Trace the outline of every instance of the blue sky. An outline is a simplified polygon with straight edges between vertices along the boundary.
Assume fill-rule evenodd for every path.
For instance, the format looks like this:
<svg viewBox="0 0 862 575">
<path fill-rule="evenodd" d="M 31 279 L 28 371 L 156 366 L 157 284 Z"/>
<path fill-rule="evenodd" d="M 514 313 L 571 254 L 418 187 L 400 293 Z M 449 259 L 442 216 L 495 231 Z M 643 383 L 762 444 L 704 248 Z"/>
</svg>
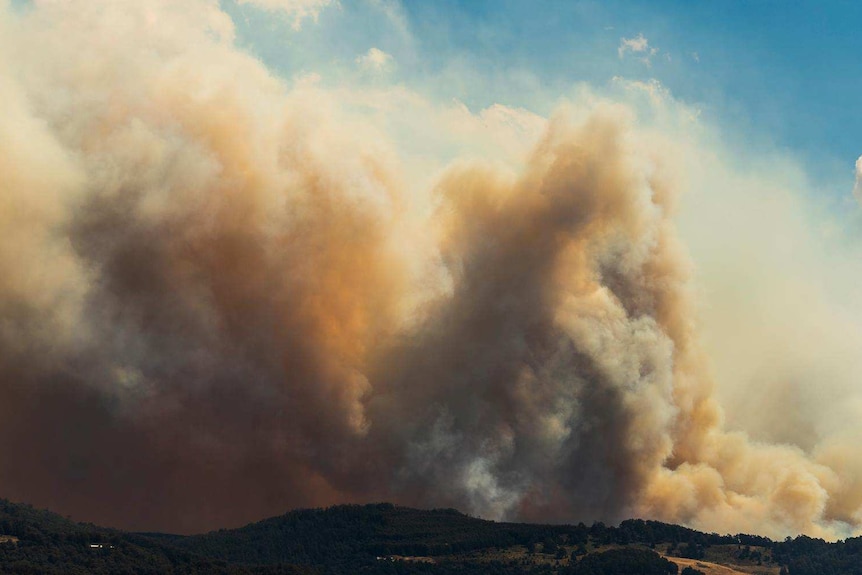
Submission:
<svg viewBox="0 0 862 575">
<path fill-rule="evenodd" d="M 320 69 L 332 80 L 351 68 L 356 56 L 375 46 L 393 56 L 398 65 L 396 80 L 446 99 L 456 98 L 476 110 L 497 102 L 546 113 L 579 82 L 604 87 L 617 75 L 630 79 L 657 79 L 678 98 L 701 109 L 705 118 L 721 127 L 728 141 L 743 140 L 748 148 L 788 152 L 802 164 L 818 188 L 844 194 L 853 186 L 853 163 L 862 151 L 857 135 L 862 133 L 862 116 L 854 112 L 855 99 L 862 91 L 858 57 L 862 52 L 862 37 L 855 28 L 862 19 L 862 4 L 848 1 L 817 2 L 805 1 L 781 2 L 777 0 L 609 2 L 584 1 L 464 0 L 345 0 L 321 10 L 317 23 L 306 20 L 298 31 L 287 18 L 222 0 L 222 5 L 237 21 L 240 42 L 285 76 Z M 617 54 L 622 40 L 640 35 L 648 40 L 649 50 L 657 49 L 648 66 L 636 53 Z"/>
</svg>

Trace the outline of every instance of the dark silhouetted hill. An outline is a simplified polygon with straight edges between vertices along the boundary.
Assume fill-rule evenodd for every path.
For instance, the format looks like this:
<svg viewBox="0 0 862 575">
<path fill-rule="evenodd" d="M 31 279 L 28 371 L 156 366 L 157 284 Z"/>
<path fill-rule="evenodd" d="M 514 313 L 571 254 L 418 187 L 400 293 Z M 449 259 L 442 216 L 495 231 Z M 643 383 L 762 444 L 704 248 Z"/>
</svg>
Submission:
<svg viewBox="0 0 862 575">
<path fill-rule="evenodd" d="M 0 499 L 0 572 L 4 575 L 14 574 L 53 575 L 170 575 L 174 574 L 255 575 L 309 575 L 315 571 L 286 564 L 261 566 L 231 564 L 217 559 L 202 557 L 180 549 L 170 543 L 174 538 L 161 542 L 156 538 L 143 536 L 71 521 L 54 513 Z"/>
<path fill-rule="evenodd" d="M 679 573 L 674 557 L 731 565 L 750 573 L 787 573 L 791 575 L 862 575 L 862 537 L 834 543 L 802 536 L 780 542 L 753 535 L 717 535 L 653 521 L 629 520 L 616 527 L 597 523 L 590 525 L 541 525 L 494 522 L 473 518 L 451 509 L 419 510 L 385 504 L 335 506 L 327 509 L 298 510 L 239 528 L 192 536 L 131 533 L 74 522 L 50 512 L 0 499 L 0 574 L 163 574 L 406 575 L 415 574 L 504 575 L 529 574 L 580 575 L 669 575 Z"/>
</svg>

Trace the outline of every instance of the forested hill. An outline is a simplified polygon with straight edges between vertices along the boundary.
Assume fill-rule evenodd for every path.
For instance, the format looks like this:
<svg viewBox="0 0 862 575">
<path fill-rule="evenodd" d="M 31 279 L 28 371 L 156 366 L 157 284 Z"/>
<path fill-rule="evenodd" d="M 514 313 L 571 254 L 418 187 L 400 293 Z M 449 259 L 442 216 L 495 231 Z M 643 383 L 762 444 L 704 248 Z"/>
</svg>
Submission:
<svg viewBox="0 0 862 575">
<path fill-rule="evenodd" d="M 718 535 L 654 521 L 628 520 L 615 527 L 597 523 L 590 525 L 545 525 L 491 522 L 469 517 L 453 509 L 433 510 L 415 510 L 384 503 L 364 506 L 351 505 L 293 512 L 236 529 L 177 539 L 177 546 L 200 555 L 234 561 L 267 564 L 288 561 L 322 567 L 325 573 L 352 573 L 360 567 L 371 568 L 381 557 L 428 558 L 442 565 L 457 559 L 462 565 L 474 561 L 486 566 L 497 561 L 519 559 L 523 572 L 574 573 L 572 559 L 618 547 L 656 550 L 667 556 L 703 560 L 712 559 L 717 563 L 730 564 L 752 573 L 782 573 L 782 566 L 792 575 L 862 574 L 862 537 L 834 543 L 803 536 L 778 542 L 754 534 Z M 522 549 L 523 553 L 505 553 L 500 550 Z"/>
<path fill-rule="evenodd" d="M 809 575 L 862 575 L 862 537 L 832 544 L 804 537 L 778 542 L 752 535 L 717 535 L 652 521 L 630 520 L 614 527 L 598 523 L 591 525 L 541 525 L 491 522 L 473 518 L 453 510 L 417 510 L 386 504 L 337 506 L 326 509 L 298 510 L 240 528 L 193 536 L 130 533 L 72 522 L 52 513 L 0 499 L 0 573 L 67 573 L 168 574 L 177 573 L 331 575 L 352 574 L 457 574 L 658 575 L 709 573 L 718 565 L 729 565 L 733 573 Z"/>
<path fill-rule="evenodd" d="M 494 522 L 473 518 L 452 509 L 417 510 L 384 503 L 364 506 L 348 505 L 323 509 L 299 510 L 233 530 L 226 530 L 176 540 L 179 547 L 204 555 L 228 560 L 267 563 L 290 561 L 316 565 L 339 562 L 343 557 L 352 562 L 360 558 L 375 560 L 378 556 L 441 557 L 466 554 L 487 549 L 504 549 L 521 546 L 526 550 L 551 546 L 549 542 L 584 548 L 591 543 L 598 546 L 615 543 L 692 542 L 696 545 L 706 545 L 710 542 L 737 542 L 729 538 L 703 534 L 682 527 L 654 522 L 626 521 L 618 529 L 598 523 L 590 527 L 583 525 L 544 525 Z"/>
<path fill-rule="evenodd" d="M 287 564 L 261 566 L 233 564 L 220 560 L 201 556 L 179 549 L 168 541 L 160 542 L 155 538 L 74 522 L 54 513 L 0 499 L 0 574 L 55 575 L 170 575 L 175 574 L 228 575 L 311 575 L 317 571 Z"/>
</svg>

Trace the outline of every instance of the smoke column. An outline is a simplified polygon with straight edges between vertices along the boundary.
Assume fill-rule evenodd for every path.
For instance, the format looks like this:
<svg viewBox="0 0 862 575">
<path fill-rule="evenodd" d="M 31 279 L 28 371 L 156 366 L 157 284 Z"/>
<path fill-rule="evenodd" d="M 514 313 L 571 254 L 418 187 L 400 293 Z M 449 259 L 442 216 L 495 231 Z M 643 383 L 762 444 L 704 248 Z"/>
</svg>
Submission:
<svg viewBox="0 0 862 575">
<path fill-rule="evenodd" d="M 423 195 L 431 210 L 421 219 L 408 207 L 415 199 L 396 147 L 378 128 L 349 112 L 338 97 L 300 82 L 290 86 L 234 45 L 232 22 L 214 1 L 44 2 L 22 12 L 0 6 L 0 495 L 112 526 L 189 532 L 239 524 L 296 507 L 380 499 L 421 506 L 453 506 L 488 518 L 545 521 L 615 521 L 635 514 L 717 530 L 834 536 L 856 530 L 862 521 L 862 465 L 847 442 L 836 441 L 816 458 L 791 445 L 760 444 L 726 429 L 696 327 L 691 266 L 674 228 L 675 199 L 680 190 L 672 157 L 637 127 L 631 109 L 605 101 L 587 110 L 561 109 L 549 120 L 535 147 L 519 165 L 455 160 Z"/>
</svg>

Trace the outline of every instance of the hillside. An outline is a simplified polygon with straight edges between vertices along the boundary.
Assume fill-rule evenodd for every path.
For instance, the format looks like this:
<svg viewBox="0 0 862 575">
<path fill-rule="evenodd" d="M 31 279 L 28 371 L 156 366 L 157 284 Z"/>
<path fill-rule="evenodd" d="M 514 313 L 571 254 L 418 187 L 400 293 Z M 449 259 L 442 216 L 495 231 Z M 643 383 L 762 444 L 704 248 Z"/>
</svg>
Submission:
<svg viewBox="0 0 862 575">
<path fill-rule="evenodd" d="M 631 520 L 613 528 L 600 523 L 591 525 L 544 525 L 492 522 L 469 517 L 455 510 L 416 510 L 385 504 L 338 506 L 327 509 L 301 510 L 236 529 L 176 539 L 175 543 L 179 548 L 204 556 L 235 562 L 268 564 L 286 561 L 315 566 L 327 574 L 391 572 L 380 564 L 396 564 L 399 573 L 491 572 L 496 573 L 615 573 L 631 572 L 617 569 L 632 563 L 641 565 L 635 573 L 654 572 L 642 563 L 651 561 L 657 568 L 656 573 L 674 572 L 656 551 L 701 558 L 704 549 L 720 546 L 742 547 L 740 538 L 701 533 L 682 527 L 650 521 Z M 748 545 L 768 541 L 742 536 Z M 757 561 L 741 561 L 754 567 Z M 597 567 L 602 561 L 614 564 Z"/>
<path fill-rule="evenodd" d="M 630 520 L 614 527 L 598 523 L 591 525 L 541 525 L 491 522 L 470 517 L 454 510 L 417 510 L 386 504 L 337 506 L 326 509 L 299 510 L 242 527 L 192 536 L 129 533 L 71 521 L 53 513 L 0 499 L 0 574 L 101 574 L 284 574 L 288 575 L 395 574 L 482 574 L 615 575 L 619 574 L 660 575 L 703 573 L 707 575 L 846 575 L 862 574 L 862 537 L 832 544 L 805 537 L 778 542 L 752 535 L 717 535 L 652 521 Z"/>
<path fill-rule="evenodd" d="M 53 513 L 0 499 L 0 574 L 69 575 L 131 574 L 140 575 L 210 575 L 310 575 L 314 571 L 286 564 L 262 566 L 233 564 L 183 551 L 166 542 L 161 542 L 155 537 L 148 537 L 71 521 Z"/>
</svg>

